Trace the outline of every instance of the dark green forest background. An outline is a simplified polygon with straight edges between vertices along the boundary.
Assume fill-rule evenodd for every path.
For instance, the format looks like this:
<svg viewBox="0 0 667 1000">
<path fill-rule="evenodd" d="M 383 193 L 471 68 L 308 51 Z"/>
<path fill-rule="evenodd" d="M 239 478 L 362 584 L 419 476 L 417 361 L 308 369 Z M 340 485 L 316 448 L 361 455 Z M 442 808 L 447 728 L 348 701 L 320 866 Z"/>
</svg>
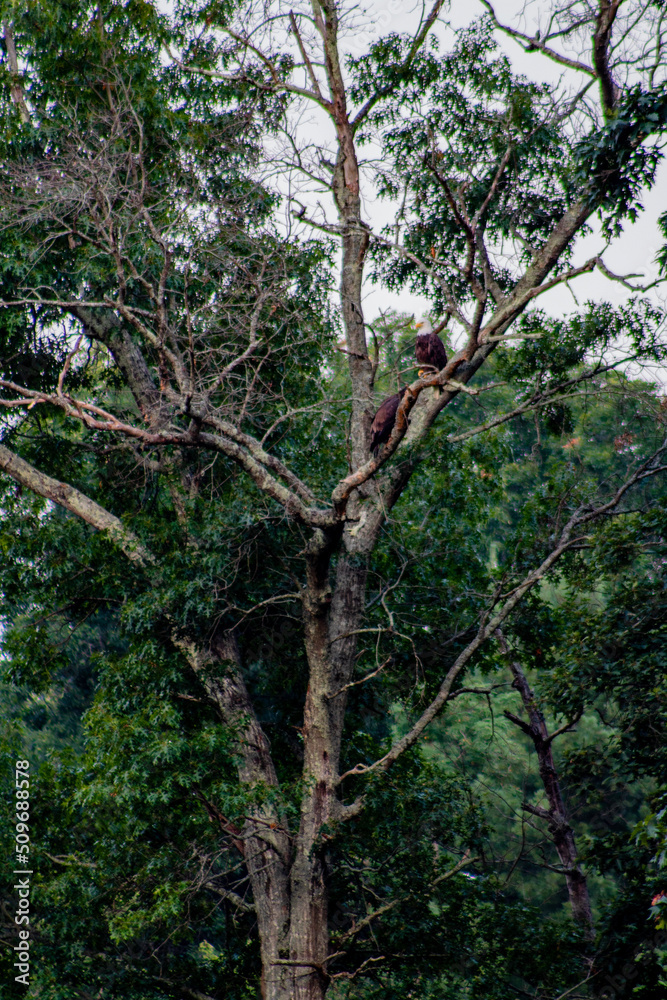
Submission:
<svg viewBox="0 0 667 1000">
<path fill-rule="evenodd" d="M 216 849 L 216 812 L 235 815 L 229 744 L 183 669 L 154 636 L 151 614 L 156 595 L 137 592 L 107 545 L 71 520 L 10 485 L 3 495 L 2 531 L 4 616 L 3 748 L 7 775 L 17 754 L 30 760 L 37 777 L 33 828 L 36 833 L 37 996 L 92 996 L 91 981 L 109 996 L 156 998 L 165 995 L 154 965 L 164 951 L 180 976 L 200 966 L 225 997 L 254 997 L 253 920 L 197 894 L 197 870 Z M 557 985 L 564 966 L 576 967 L 581 938 L 571 923 L 564 880 L 547 830 L 522 810 L 522 802 L 545 803 L 532 742 L 503 713 L 521 713 L 505 657 L 490 648 L 465 678 L 464 686 L 489 691 L 460 695 L 434 725 L 425 743 L 378 785 L 370 811 L 332 855 L 336 894 L 331 926 L 345 932 L 361 880 L 407 898 L 382 935 L 396 952 L 395 967 L 381 985 L 358 987 L 357 996 L 403 995 L 405 977 L 420 997 L 514 997 L 519 976 Z M 667 604 L 665 570 L 665 490 L 651 485 L 622 524 L 610 523 L 531 597 L 512 623 L 511 635 L 551 727 L 578 717 L 574 731 L 558 737 L 553 749 L 588 879 L 599 936 L 596 963 L 618 985 L 623 978 L 644 997 L 663 997 L 667 950 L 652 898 L 663 889 L 665 873 L 656 863 L 665 768 L 665 699 L 667 695 Z M 602 392 L 514 421 L 486 437 L 453 444 L 437 433 L 422 487 L 408 494 L 373 563 L 373 591 L 378 597 L 402 569 L 391 598 L 396 630 L 408 638 L 392 644 L 396 669 L 381 691 L 359 689 L 352 705 L 350 762 L 373 757 L 428 695 L 429 677 L 467 626 L 469 608 L 510 559 L 529 560 L 554 492 L 613 477 L 634 449 L 650 447 L 664 430 L 667 414 L 660 388 L 617 372 L 606 376 Z M 297 780 L 299 699 L 304 674 L 295 621 L 299 609 L 289 604 L 244 627 L 245 668 L 288 782 Z M 255 597 L 261 598 L 282 537 L 236 480 L 227 530 L 243 525 L 242 547 Z M 220 522 L 211 525 L 208 503 L 195 513 L 201 543 L 186 572 L 175 550 L 171 600 L 203 601 L 218 570 Z M 420 899 L 420 882 L 438 843 L 472 845 L 476 860 L 437 894 Z M 141 516 L 163 526 L 166 546 L 175 525 L 168 486 L 141 474 Z M 119 502 L 134 471 L 112 456 L 93 471 Z M 532 371 L 537 351 L 532 343 L 491 364 L 484 380 L 499 383 L 510 365 Z M 462 399 L 446 432 L 462 434 L 480 419 L 480 403 Z M 386 330 L 399 355 L 404 319 L 396 316 Z M 563 335 L 562 325 L 541 316 L 545 336 Z M 73 439 L 65 463 L 82 458 Z M 225 493 L 224 479 L 209 488 Z"/>
<path fill-rule="evenodd" d="M 0 475 L 0 732 L 2 808 L 0 998 L 26 995 L 13 985 L 13 762 L 24 757 L 32 764 L 33 964 L 29 996 L 43 1000 L 250 1000 L 260 995 L 256 923 L 234 840 L 253 801 L 272 792 L 239 787 L 233 740 L 173 641 L 173 624 L 200 636 L 219 620 L 236 629 L 245 679 L 276 759 L 286 817 L 295 820 L 302 787 L 302 717 L 307 675 L 296 582 L 306 535 L 226 455 L 174 449 L 158 464 L 149 449 L 82 426 L 48 403 L 27 410 L 3 409 L 0 437 L 50 476 L 75 484 L 152 544 L 163 570 L 158 582 L 121 556 L 112 539 Z M 456 681 L 455 696 L 417 744 L 384 773 L 366 779 L 367 808 L 342 831 L 326 830 L 331 939 L 355 973 L 332 980 L 327 996 L 363 1000 L 489 1000 L 667 996 L 667 740 L 667 480 L 663 472 L 636 484 L 618 516 L 596 519 Z M 62 162 L 108 129 L 108 79 L 140 118 L 158 215 L 169 222 L 172 200 L 186 192 L 223 221 L 214 233 L 182 229 L 201 262 L 196 293 L 203 312 L 224 287 L 206 322 L 235 351 L 234 309 L 250 313 L 259 263 L 283 295 L 262 316 L 275 345 L 262 374 L 267 388 L 246 421 L 318 494 L 327 497 L 347 466 L 349 386 L 335 301 L 335 249 L 328 235 L 288 240 L 271 222 L 280 198 L 256 177 L 262 136 L 279 126 L 285 95 L 178 72 L 164 57 L 165 45 L 189 46 L 204 61 L 207 43 L 195 38 L 205 16 L 223 21 L 232 4 L 180 5 L 171 25 L 149 3 L 101 4 L 98 27 L 88 7 L 59 1 L 14 12 L 18 42 L 31 52 L 30 101 L 43 117 L 43 128 L 22 128 L 11 95 L 11 75 L 3 62 L 0 152 L 4 205 L 0 242 L 3 300 L 17 301 L 27 281 L 66 300 L 84 285 L 102 298 L 115 279 L 112 260 L 57 229 L 77 199 L 49 208 L 48 191 L 18 211 L 10 199 L 35 162 Z M 350 688 L 343 770 L 378 759 L 434 696 L 447 666 L 474 634 L 494 592 L 509 591 L 548 549 L 568 509 L 612 492 L 667 438 L 667 395 L 655 374 L 667 357 L 664 312 L 638 291 L 622 306 L 587 301 L 584 283 L 578 307 L 562 287 L 562 317 L 533 308 L 513 328 L 525 337 L 499 347 L 431 431 L 416 474 L 388 518 L 373 556 L 356 676 L 377 675 Z M 566 144 L 555 123 L 536 129 L 542 89 L 513 74 L 482 19 L 443 57 L 431 51 L 405 88 L 431 89 L 463 128 L 451 94 L 469 85 L 471 157 L 495 140 L 488 106 L 503 99 L 533 145 L 520 174 L 536 240 L 561 209 L 565 195 L 537 198 L 551 171 L 567 191 L 604 156 L 616 156 L 600 214 L 610 234 L 628 221 L 656 165 L 638 154 L 631 127 L 665 129 L 667 94 L 631 92 L 615 126 L 601 126 L 587 145 Z M 548 824 L 523 806 L 548 807 L 532 740 L 506 713 L 526 720 L 510 667 L 515 660 L 526 674 L 553 738 L 554 758 L 593 907 L 594 941 L 572 919 L 565 880 Z M 2 377 L 33 390 L 55 386 L 78 327 L 45 297 L 42 304 L 0 309 Z M 377 401 L 416 376 L 412 317 L 390 311 L 371 320 L 378 360 Z M 90 341 L 70 365 L 67 391 L 131 414 L 136 408 L 106 349 Z M 457 242 L 440 224 L 442 200 L 426 171 L 408 182 L 423 217 L 410 234 L 413 249 Z M 389 259 L 380 243 L 372 250 L 376 280 L 430 294 L 436 322 L 446 303 L 406 258 Z M 385 195 L 392 196 L 418 140 L 402 132 L 387 112 Z M 359 99 L 388 62 L 392 43 L 349 65 Z M 122 162 L 138 136 L 128 110 L 112 147 Z M 160 263 L 139 234 L 131 251 L 148 273 Z M 503 422 L 496 420 L 548 389 L 553 397 Z M 447 858 L 469 861 L 455 876 L 437 881 Z M 371 909 L 384 906 L 382 918 L 351 935 Z M 286 399 L 300 417 L 278 423 Z M 358 777 L 344 780 L 343 795 L 357 795 Z M 508 234 L 501 208 L 492 225 Z"/>
</svg>

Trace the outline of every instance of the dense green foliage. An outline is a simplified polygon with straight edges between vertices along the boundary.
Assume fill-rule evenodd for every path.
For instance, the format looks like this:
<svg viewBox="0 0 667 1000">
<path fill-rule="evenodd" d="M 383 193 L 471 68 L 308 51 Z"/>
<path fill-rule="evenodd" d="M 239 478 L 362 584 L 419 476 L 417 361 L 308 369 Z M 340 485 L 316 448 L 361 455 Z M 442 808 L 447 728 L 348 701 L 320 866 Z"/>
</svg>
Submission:
<svg viewBox="0 0 667 1000">
<path fill-rule="evenodd" d="M 266 523 L 256 497 L 236 482 L 226 535 L 220 507 L 201 502 L 195 552 L 188 554 L 170 511 L 168 483 L 157 483 L 142 512 L 153 532 L 168 519 L 173 577 L 158 596 L 120 568 L 113 549 L 92 533 L 9 486 L 3 497 L 3 579 L 7 692 L 5 761 L 21 750 L 39 767 L 34 825 L 39 845 L 40 958 L 37 996 L 66 998 L 79 989 L 110 996 L 172 996 L 169 983 L 198 980 L 211 995 L 252 996 L 255 971 L 252 917 L 216 903 L 216 887 L 244 889 L 233 847 L 219 845 L 220 823 L 240 823 L 248 798 L 236 785 L 229 739 L 176 655 L 160 622 L 168 612 L 201 616 L 229 557 L 247 563 L 242 587 L 215 592 L 215 609 L 239 599 L 257 601 L 287 582 L 260 569 L 287 564 L 294 533 Z M 569 926 L 563 877 L 542 868 L 557 861 L 543 832 L 526 826 L 520 803 L 544 801 L 529 742 L 501 714 L 518 708 L 501 657 L 490 648 L 464 685 L 500 687 L 487 698 L 462 694 L 419 752 L 379 784 L 369 809 L 332 848 L 334 941 L 363 915 L 368 900 L 402 901 L 373 935 L 380 953 L 396 956 L 362 996 L 393 996 L 407 978 L 435 996 L 509 997 L 520 980 L 558 989 L 576 969 L 577 935 Z M 648 386 L 611 375 L 607 393 L 572 403 L 567 424 L 547 413 L 457 445 L 435 440 L 421 488 L 408 493 L 375 558 L 368 627 L 380 622 L 388 585 L 396 635 L 361 653 L 359 675 L 391 656 L 383 682 L 358 686 L 352 697 L 348 765 L 377 758 L 387 738 L 438 684 L 443 658 L 452 659 L 493 581 L 534 560 L 534 551 L 548 540 L 554 495 L 593 488 L 626 462 L 630 445 L 647 449 L 656 433 L 654 396 Z M 665 661 L 664 495 L 649 488 L 642 511 L 602 528 L 516 616 L 508 633 L 534 675 L 544 706 L 555 721 L 583 716 L 575 736 L 560 737 L 557 751 L 600 925 L 604 971 L 617 975 L 637 947 L 652 940 L 649 905 L 662 883 L 651 867 L 651 847 L 636 846 L 632 834 L 664 775 Z M 248 679 L 277 755 L 283 783 L 298 797 L 300 709 L 304 671 L 291 604 L 250 616 L 241 627 Z M 436 891 L 428 888 L 463 848 L 478 860 Z M 655 949 L 640 966 L 646 996 L 661 996 Z M 465 400 L 448 431 L 469 427 L 475 411 Z M 360 964 L 368 954 L 360 938 L 351 959 Z M 238 535 L 240 509 L 247 527 Z"/>
<path fill-rule="evenodd" d="M 0 998 L 25 994 L 12 985 L 12 768 L 17 756 L 31 760 L 35 956 L 29 995 L 42 1000 L 81 998 L 248 1000 L 259 995 L 258 929 L 238 844 L 247 812 L 272 790 L 238 783 L 234 729 L 223 725 L 176 641 L 233 628 L 257 716 L 271 742 L 286 820 L 298 826 L 303 756 L 301 729 L 308 674 L 301 629 L 302 554 L 307 534 L 225 455 L 167 445 L 158 452 L 111 431 L 76 423 L 52 402 L 0 412 L 2 443 L 120 517 L 160 557 L 159 575 L 124 560 L 110 537 L 0 476 L 1 753 L 3 809 Z M 344 778 L 343 795 L 367 794 L 366 809 L 342 828 L 326 830 L 332 950 L 342 955 L 327 995 L 365 999 L 482 1000 L 632 995 L 661 1000 L 667 986 L 662 890 L 666 892 L 664 775 L 667 764 L 667 481 L 659 475 L 636 484 L 618 516 L 595 520 L 504 625 L 504 636 L 529 678 L 551 730 L 572 723 L 552 744 L 592 899 L 597 935 L 592 946 L 571 919 L 565 882 L 547 825 L 522 808 L 546 804 L 532 743 L 504 714 L 523 712 L 500 642 L 478 649 L 444 713 L 387 774 Z M 85 5 L 51 0 L 14 12 L 17 48 L 29 53 L 25 87 L 36 121 L 21 128 L 4 73 L 0 148 L 0 266 L 6 307 L 0 311 L 1 378 L 52 394 L 86 318 L 59 305 L 77 296 L 149 313 L 169 241 L 170 337 L 197 360 L 197 377 L 215 388 L 215 401 L 324 498 L 347 469 L 349 386 L 333 299 L 335 257 L 328 239 L 288 237 L 277 221 L 281 197 L 260 169 L 263 137 L 277 142 L 286 96 L 251 85 L 261 66 L 231 80 L 186 74 L 164 56 L 165 45 L 213 66 L 216 40 L 201 27 L 225 23 L 231 4 L 174 4 L 173 21 L 146 2 L 101 3 L 94 18 Z M 389 515 L 371 562 L 367 606 L 349 702 L 342 771 L 377 760 L 436 694 L 448 666 L 475 634 L 494 594 L 509 593 L 548 555 L 564 519 L 579 505 L 602 503 L 659 448 L 667 430 L 663 390 L 630 366 L 659 365 L 667 358 L 663 312 L 638 296 L 622 306 L 592 302 L 556 319 L 533 308 L 516 325 L 524 340 L 499 347 L 474 381 L 478 395 L 460 394 L 432 430 L 409 487 Z M 408 75 L 392 77 L 408 41 L 391 35 L 349 66 L 358 103 L 384 85 L 392 95 L 367 122 L 383 139 L 382 196 L 407 195 L 405 248 L 435 261 L 460 302 L 471 296 L 459 265 L 470 249 L 439 176 L 468 173 L 468 204 L 477 212 L 505 147 L 511 147 L 515 168 L 484 221 L 497 242 L 517 238 L 526 264 L 582 183 L 606 183 L 597 203 L 610 235 L 636 212 L 640 189 L 653 181 L 660 150 L 634 142 L 665 127 L 665 95 L 632 90 L 617 118 L 577 143 L 546 110 L 552 91 L 515 75 L 484 20 L 461 33 L 451 54 L 427 47 Z M 105 346 L 86 340 L 67 372 L 67 391 L 129 420 L 141 417 Z M 388 314 L 375 321 L 379 399 L 404 380 L 413 348 L 408 316 Z M 379 241 L 372 246 L 376 279 L 428 293 L 437 314 L 449 308 L 441 284 Z M 262 324 L 264 346 L 238 361 L 252 322 Z M 517 261 L 509 256 L 501 290 L 509 290 Z M 118 256 L 132 276 L 118 291 Z M 548 405 L 528 405 L 547 391 Z"/>
</svg>

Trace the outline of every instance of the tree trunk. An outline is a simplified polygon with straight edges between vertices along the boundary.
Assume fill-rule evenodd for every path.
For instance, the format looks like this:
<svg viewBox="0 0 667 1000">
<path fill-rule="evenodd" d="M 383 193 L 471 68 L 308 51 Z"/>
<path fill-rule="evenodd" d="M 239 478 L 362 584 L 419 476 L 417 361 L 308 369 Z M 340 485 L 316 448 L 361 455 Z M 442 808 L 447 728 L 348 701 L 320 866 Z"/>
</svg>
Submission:
<svg viewBox="0 0 667 1000">
<path fill-rule="evenodd" d="M 329 985 L 327 963 L 329 955 L 328 898 L 326 871 L 326 828 L 337 821 L 340 811 L 337 789 L 346 697 L 345 687 L 353 672 L 357 638 L 352 634 L 359 625 L 364 609 L 367 560 L 365 553 L 349 550 L 357 541 L 347 530 L 343 550 L 339 557 L 333 594 L 329 586 L 329 560 L 337 539 L 315 538 L 309 552 L 308 590 L 304 606 L 305 640 L 309 666 L 309 683 L 304 714 L 304 770 L 305 788 L 291 874 L 291 917 L 290 924 L 291 1000 L 322 1000 Z"/>
<path fill-rule="evenodd" d="M 354 495 L 347 508 L 348 523 L 343 533 L 328 536 L 317 530 L 307 548 L 307 585 L 303 603 L 305 645 L 310 672 L 303 722 L 304 756 L 304 790 L 290 882 L 290 1000 L 322 1000 L 329 984 L 327 965 L 329 954 L 328 909 L 324 830 L 340 815 L 337 794 L 340 752 L 346 698 L 344 688 L 352 673 L 356 648 L 355 631 L 363 615 L 368 552 L 352 532 L 361 515 L 359 497 Z M 349 442 L 352 470 L 367 461 L 372 413 L 373 366 L 368 355 L 361 298 L 363 269 L 369 238 L 361 217 L 359 173 L 352 129 L 348 119 L 345 90 L 337 49 L 338 17 L 335 2 L 314 0 L 313 13 L 324 42 L 324 56 L 338 146 L 332 188 L 342 230 L 341 308 L 346 337 L 352 393 L 352 407 Z M 341 548 L 333 594 L 329 585 L 330 559 L 336 548 Z"/>
<path fill-rule="evenodd" d="M 309 681 L 303 719 L 304 759 L 303 773 L 305 785 L 302 798 L 299 830 L 295 841 L 293 862 L 290 879 L 291 899 L 289 958 L 292 964 L 290 1000 L 320 1000 L 326 989 L 326 963 L 328 956 L 328 904 L 321 827 L 332 819 L 335 805 L 336 771 L 335 738 L 329 714 L 330 676 L 328 622 L 331 594 L 329 583 L 329 564 L 333 541 L 318 531 L 307 549 L 307 588 L 303 604 L 305 645 L 309 668 Z"/>
<path fill-rule="evenodd" d="M 288 832 L 274 796 L 251 808 L 242 830 L 234 832 L 251 884 L 261 948 L 263 1000 L 323 1000 L 329 984 L 329 951 L 326 837 L 342 813 L 338 795 L 341 747 L 348 685 L 353 675 L 357 645 L 355 633 L 363 621 L 369 559 L 385 517 L 397 501 L 415 469 L 420 444 L 441 411 L 457 393 L 447 387 L 439 394 L 422 393 L 412 412 L 404 449 L 394 466 L 351 492 L 344 521 L 337 529 L 315 529 L 305 551 L 307 580 L 303 598 L 303 622 L 309 677 L 303 722 L 303 787 L 298 831 Z M 359 169 L 354 145 L 359 116 L 351 122 L 337 44 L 338 8 L 337 0 L 312 0 L 313 24 L 322 37 L 322 60 L 330 90 L 325 105 L 336 131 L 337 151 L 331 182 L 341 237 L 340 309 L 345 330 L 352 400 L 349 446 L 352 473 L 368 461 L 373 402 L 374 365 L 368 355 L 362 301 L 363 270 L 370 232 L 362 218 Z M 240 668 L 239 652 L 229 632 L 221 634 L 203 651 L 188 642 L 180 643 L 225 724 L 238 732 L 238 777 L 246 791 L 261 786 L 278 793 L 279 785 L 268 741 L 253 710 Z M 573 916 L 590 938 L 594 932 L 586 878 L 578 865 L 574 833 L 566 813 L 546 724 L 519 664 L 512 663 L 512 672 L 530 723 L 509 715 L 534 741 L 549 810 L 525 807 L 546 821 L 565 874 Z M 455 372 L 457 381 L 467 383 L 497 346 L 487 337 L 503 334 L 527 305 L 595 207 L 586 196 L 568 208 L 509 295 L 497 298 L 495 310 Z M 110 310 L 106 318 L 86 307 L 68 306 L 90 336 L 106 344 L 132 392 L 145 424 L 155 432 L 165 425 L 171 409 L 140 347 Z M 40 495 L 53 500 L 119 541 L 129 559 L 146 566 L 152 558 L 119 520 L 72 488 L 37 472 L 0 445 L 0 467 Z M 618 3 L 602 0 L 594 45 L 595 64 L 607 117 L 614 111 L 615 87 L 607 66 L 610 35 Z M 28 120 L 10 26 L 5 28 L 12 80 L 12 95 L 24 120 Z M 275 496 L 289 514 L 302 496 L 282 486 Z M 262 480 L 254 479 L 268 494 L 269 473 L 277 461 L 262 450 Z M 330 562 L 338 551 L 333 592 L 330 585 Z M 428 30 L 442 5 L 436 4 L 423 29 Z M 240 462 L 241 446 L 227 453 Z M 206 445 L 206 434 L 199 431 L 196 441 Z"/>
<path fill-rule="evenodd" d="M 288 1000 L 291 996 L 286 967 L 280 963 L 287 955 L 290 911 L 289 873 L 291 860 L 290 840 L 282 818 L 271 804 L 251 807 L 238 844 L 243 855 L 255 904 L 261 952 L 262 970 L 261 988 L 263 1000 Z M 240 669 L 240 656 L 235 639 L 228 633 L 220 633 L 214 637 L 209 653 L 203 653 L 190 643 L 178 643 L 187 654 L 193 668 L 200 678 L 211 700 L 217 707 L 225 724 L 241 727 L 238 745 L 238 772 L 240 784 L 250 790 L 260 784 L 277 790 L 278 781 L 268 742 L 253 709 Z"/>
<path fill-rule="evenodd" d="M 549 803 L 549 810 L 525 804 L 523 808 L 546 821 L 555 847 L 564 870 L 573 919 L 584 929 L 585 936 L 589 939 L 594 938 L 594 925 L 586 877 L 577 862 L 577 852 L 574 833 L 569 821 L 552 752 L 553 735 L 549 734 L 544 716 L 536 702 L 534 694 L 518 662 L 510 660 L 510 669 L 514 678 L 513 685 L 519 692 L 529 719 L 528 725 L 509 712 L 505 712 L 506 716 L 523 730 L 532 740 L 537 754 L 540 777 Z M 501 638 L 501 647 L 506 654 L 508 650 L 505 641 Z"/>
</svg>

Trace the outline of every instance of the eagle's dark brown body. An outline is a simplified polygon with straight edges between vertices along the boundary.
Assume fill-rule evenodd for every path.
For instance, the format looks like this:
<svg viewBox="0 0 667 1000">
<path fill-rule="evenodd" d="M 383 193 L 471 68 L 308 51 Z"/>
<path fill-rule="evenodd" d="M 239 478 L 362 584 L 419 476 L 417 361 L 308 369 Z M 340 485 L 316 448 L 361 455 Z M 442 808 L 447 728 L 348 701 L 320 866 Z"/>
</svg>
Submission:
<svg viewBox="0 0 667 1000">
<path fill-rule="evenodd" d="M 445 348 L 443 342 L 436 333 L 431 332 L 417 336 L 415 349 L 416 359 L 420 365 L 429 366 L 439 371 L 444 368 L 447 362 L 447 358 Z"/>
<path fill-rule="evenodd" d="M 398 392 L 384 400 L 374 416 L 371 426 L 371 449 L 374 455 L 377 455 L 381 445 L 388 441 L 395 423 L 397 411 L 406 389 L 404 387 Z"/>
<path fill-rule="evenodd" d="M 371 450 L 376 457 L 381 445 L 388 442 L 395 424 L 397 411 L 407 388 L 404 386 L 396 393 L 384 400 L 375 414 L 371 426 Z M 430 320 L 419 320 L 417 327 L 426 326 L 426 332 L 418 335 L 416 341 L 415 352 L 418 363 L 423 366 L 440 371 L 447 364 L 447 357 L 444 345 L 439 336 L 432 331 Z"/>
</svg>

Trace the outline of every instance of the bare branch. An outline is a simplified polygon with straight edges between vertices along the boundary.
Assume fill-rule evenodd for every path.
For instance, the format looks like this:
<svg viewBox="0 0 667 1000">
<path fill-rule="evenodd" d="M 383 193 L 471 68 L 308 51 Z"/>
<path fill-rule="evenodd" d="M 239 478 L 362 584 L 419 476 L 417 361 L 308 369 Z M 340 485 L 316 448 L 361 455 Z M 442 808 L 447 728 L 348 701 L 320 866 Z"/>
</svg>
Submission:
<svg viewBox="0 0 667 1000">
<path fill-rule="evenodd" d="M 369 914 L 357 923 L 341 937 L 341 943 L 345 943 L 353 938 L 377 919 L 415 896 L 416 892 L 411 892 L 395 898 Z M 454 876 L 464 868 L 475 863 L 478 859 L 467 854 L 459 862 L 446 872 L 435 878 L 425 889 L 431 889 Z"/>
<path fill-rule="evenodd" d="M 522 32 L 500 22 L 489 0 L 480 0 L 489 12 L 496 27 L 515 39 L 522 44 L 522 48 L 527 52 L 539 51 L 557 63 L 593 76 L 597 75 L 593 68 L 584 63 L 571 59 L 551 48 L 537 38 L 529 36 Z"/>
<path fill-rule="evenodd" d="M 121 549 L 129 560 L 144 569 L 155 566 L 156 562 L 155 557 L 131 531 L 125 527 L 121 520 L 75 488 L 59 481 L 41 472 L 0 443 L 0 468 L 25 488 L 63 507 L 76 515 L 98 530 L 106 533 Z"/>
<path fill-rule="evenodd" d="M 601 99 L 605 118 L 610 119 L 613 115 L 620 92 L 613 79 L 609 65 L 609 51 L 612 28 L 620 5 L 623 0 L 599 0 L 596 28 L 593 37 L 593 61 L 600 86 Z"/>
<path fill-rule="evenodd" d="M 610 364 L 593 368 L 572 379 L 560 383 L 541 393 L 535 394 L 528 400 L 514 409 L 458 434 L 449 435 L 448 440 L 453 443 L 462 441 L 485 431 L 501 425 L 525 414 L 542 408 L 548 404 L 578 397 L 581 393 L 566 390 L 590 380 L 616 368 L 632 359 L 625 359 Z"/>
<path fill-rule="evenodd" d="M 248 913 L 255 913 L 256 909 L 255 905 L 247 902 L 240 896 L 236 893 L 230 890 L 218 888 L 213 881 L 205 882 L 202 887 L 213 893 L 223 900 L 229 902 L 237 909 L 241 912 Z"/>
<path fill-rule="evenodd" d="M 357 680 L 349 682 L 332 694 L 327 694 L 325 697 L 329 700 L 337 697 L 344 692 L 354 687 L 365 683 L 378 675 L 387 665 L 393 661 L 393 655 L 388 658 L 374 670 Z M 357 632 L 360 630 L 354 630 Z"/>
<path fill-rule="evenodd" d="M 300 33 L 294 13 L 290 11 L 289 15 L 291 27 L 296 40 L 309 76 L 313 85 L 313 89 L 317 97 L 324 106 L 325 102 L 310 59 L 307 52 Z"/>
<path fill-rule="evenodd" d="M 529 302 L 557 285 L 567 282 L 573 278 L 594 270 L 598 263 L 600 257 L 596 256 L 578 267 L 570 269 L 545 282 L 524 290 L 519 294 L 515 294 L 507 299 L 505 305 L 500 307 L 486 326 L 481 332 L 478 339 L 480 344 L 491 341 L 490 334 L 501 325 L 505 325 L 506 318 L 513 313 L 515 317 Z M 493 339 L 498 340 L 505 339 L 504 335 Z M 506 339 L 513 339 L 509 335 Z"/>
<path fill-rule="evenodd" d="M 574 920 L 584 926 L 586 936 L 591 939 L 594 933 L 593 918 L 586 877 L 578 863 L 574 831 L 570 822 L 562 793 L 551 745 L 556 737 L 571 730 L 576 721 L 581 717 L 581 710 L 575 719 L 550 734 L 545 719 L 518 659 L 511 657 L 509 647 L 502 632 L 499 628 L 496 634 L 502 653 L 508 660 L 514 687 L 519 693 L 529 721 L 525 722 L 506 710 L 504 714 L 527 734 L 533 743 L 537 757 L 540 776 L 549 804 L 549 811 L 524 801 L 524 810 L 546 821 L 551 839 L 563 867 L 562 872 L 565 876 Z"/>
<path fill-rule="evenodd" d="M 644 293 L 661 284 L 667 281 L 667 277 L 658 278 L 647 285 L 633 285 L 629 279 L 642 277 L 644 275 L 638 274 L 616 275 L 605 264 L 601 257 L 598 257 L 596 262 L 599 270 L 610 280 L 621 283 L 625 287 L 632 291 Z"/>
<path fill-rule="evenodd" d="M 411 46 L 406 57 L 396 71 L 396 81 L 400 80 L 403 75 L 408 71 L 432 27 L 435 23 L 444 4 L 444 0 L 435 0 L 431 9 L 414 38 Z M 364 121 L 377 102 L 383 98 L 390 95 L 398 85 L 398 81 L 377 90 L 364 104 L 357 113 L 351 124 L 354 131 L 358 129 L 359 125 Z"/>
<path fill-rule="evenodd" d="M 322 527 L 329 527 L 336 523 L 336 516 L 328 511 L 305 505 L 314 499 L 312 492 L 278 460 L 265 451 L 255 439 L 239 431 L 232 425 L 211 416 L 204 421 L 213 424 L 221 432 L 217 434 L 202 433 L 196 428 L 186 431 L 164 430 L 155 433 L 122 421 L 107 411 L 91 403 L 27 389 L 9 381 L 0 379 L 0 386 L 21 394 L 22 400 L 0 400 L 0 405 L 11 407 L 26 405 L 30 407 L 41 402 L 50 403 L 64 410 L 68 416 L 79 419 L 89 428 L 119 433 L 151 445 L 178 444 L 193 446 L 207 446 L 228 455 L 244 468 L 262 491 L 266 493 L 283 506 L 287 513 L 306 524 Z M 269 471 L 270 467 L 290 485 L 285 486 Z"/>
<path fill-rule="evenodd" d="M 272 81 L 269 87 L 247 74 L 230 74 L 188 65 L 184 63 L 167 47 L 168 54 L 182 71 L 215 79 L 244 82 L 258 88 L 278 92 L 282 91 L 300 96 L 316 102 L 328 112 L 332 112 L 332 104 L 322 96 L 319 85 L 315 91 L 300 87 L 283 79 L 271 59 L 249 40 L 231 29 L 226 27 L 225 31 L 244 48 L 256 55 L 268 71 Z"/>
<path fill-rule="evenodd" d="M 350 776 L 387 770 L 398 757 L 417 741 L 448 700 L 453 683 L 473 655 L 502 624 L 532 587 L 542 579 L 567 550 L 582 539 L 574 535 L 575 529 L 614 510 L 631 487 L 646 477 L 658 474 L 667 468 L 658 464 L 658 460 L 667 448 L 667 439 L 622 485 L 608 502 L 597 507 L 587 504 L 577 509 L 572 515 L 560 533 L 557 543 L 549 554 L 535 570 L 528 574 L 518 586 L 512 590 L 497 612 L 480 627 L 475 637 L 462 651 L 450 668 L 443 681 L 437 695 L 408 732 L 380 759 L 369 765 L 360 764 L 343 774 L 339 782 Z"/>
</svg>

